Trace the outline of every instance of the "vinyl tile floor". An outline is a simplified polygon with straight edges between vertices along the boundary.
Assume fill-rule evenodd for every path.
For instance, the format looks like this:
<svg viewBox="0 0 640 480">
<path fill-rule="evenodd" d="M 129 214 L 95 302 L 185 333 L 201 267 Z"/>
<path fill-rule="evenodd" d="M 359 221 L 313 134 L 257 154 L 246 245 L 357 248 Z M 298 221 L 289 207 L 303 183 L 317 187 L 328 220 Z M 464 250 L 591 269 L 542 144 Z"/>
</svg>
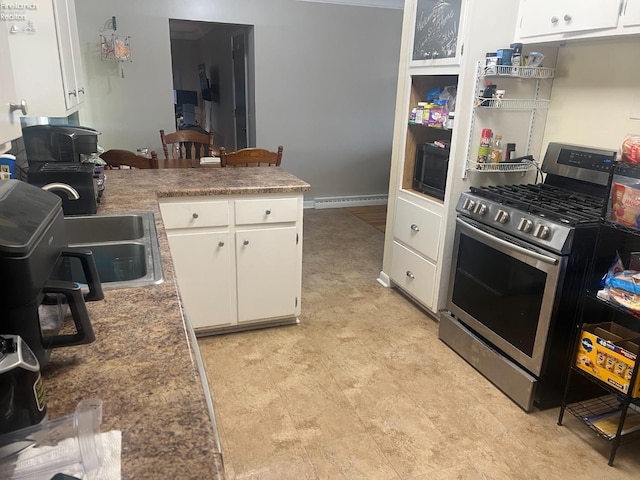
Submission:
<svg viewBox="0 0 640 480">
<path fill-rule="evenodd" d="M 202 338 L 198 341 L 206 365 L 220 436 L 227 480 L 344 479 L 458 479 L 465 480 L 488 479 L 608 479 L 640 479 L 640 441 L 621 444 L 613 468 L 606 465 L 610 446 L 567 413 L 563 426 L 557 426 L 558 409 L 525 413 L 437 338 L 438 323 L 395 290 L 384 288 L 376 282 L 382 263 L 384 233 L 342 209 L 305 210 L 302 312 L 300 324 Z"/>
</svg>

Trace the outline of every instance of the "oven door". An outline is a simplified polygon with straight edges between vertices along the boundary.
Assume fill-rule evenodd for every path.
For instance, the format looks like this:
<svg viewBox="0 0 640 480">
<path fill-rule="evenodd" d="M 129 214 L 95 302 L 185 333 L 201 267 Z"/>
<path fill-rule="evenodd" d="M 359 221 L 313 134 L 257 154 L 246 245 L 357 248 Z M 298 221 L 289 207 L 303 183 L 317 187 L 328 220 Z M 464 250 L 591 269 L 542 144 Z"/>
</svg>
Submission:
<svg viewBox="0 0 640 480">
<path fill-rule="evenodd" d="M 449 286 L 448 309 L 461 321 L 495 347 L 536 376 L 540 375 L 547 338 L 556 301 L 556 294 L 565 270 L 566 258 L 536 247 L 467 218 L 457 217 L 456 222 L 456 233 Z"/>
</svg>

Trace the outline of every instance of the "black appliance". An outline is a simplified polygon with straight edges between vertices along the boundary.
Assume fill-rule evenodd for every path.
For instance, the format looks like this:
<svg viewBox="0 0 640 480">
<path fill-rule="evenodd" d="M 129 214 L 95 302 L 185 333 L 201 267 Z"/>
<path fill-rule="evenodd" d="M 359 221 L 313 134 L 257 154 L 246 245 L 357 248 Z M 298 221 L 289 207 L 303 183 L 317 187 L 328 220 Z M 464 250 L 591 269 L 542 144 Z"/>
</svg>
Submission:
<svg viewBox="0 0 640 480">
<path fill-rule="evenodd" d="M 543 163 L 544 183 L 472 188 L 460 196 L 457 206 L 456 228 L 446 311 L 440 313 L 439 337 L 526 411 L 531 411 L 534 405 L 541 409 L 558 406 L 561 401 L 573 336 L 576 330 L 578 306 L 595 244 L 599 220 L 607 194 L 607 181 L 616 153 L 612 151 L 550 142 Z"/>
<path fill-rule="evenodd" d="M 89 155 L 98 152 L 97 138 L 100 132 L 91 128 L 79 126 L 57 125 L 35 125 L 22 128 L 23 136 L 27 158 L 29 165 L 48 162 L 82 162 L 81 155 Z"/>
<path fill-rule="evenodd" d="M 444 197 L 447 177 L 448 165 L 450 151 L 446 144 L 439 145 L 430 143 L 418 144 L 416 148 L 416 154 L 414 167 L 413 184 L 413 189 L 439 199 L 443 201 Z"/>
<path fill-rule="evenodd" d="M 85 301 L 104 299 L 92 252 L 87 249 L 67 247 L 64 220 L 60 197 L 37 187 L 18 180 L 7 180 L 0 183 L 0 289 L 3 293 L 3 301 L 0 307 L 0 333 L 19 335 L 32 350 L 42 368 L 46 365 L 52 348 L 90 343 L 95 339 Z M 55 305 L 61 304 L 70 310 L 76 333 L 43 335 L 41 327 L 41 312 L 48 304 Z M 80 285 L 74 282 L 56 280 L 60 263 L 67 257 L 77 258 L 82 265 L 89 289 L 84 295 Z"/>
<path fill-rule="evenodd" d="M 46 413 L 46 404 L 44 391 L 41 378 L 39 364 L 34 354 L 20 336 L 1 334 L 0 339 L 0 435 L 31 426 L 44 420 Z"/>
<path fill-rule="evenodd" d="M 48 184 L 60 182 L 70 186 L 80 195 L 77 199 L 61 189 L 51 191 L 61 197 L 64 215 L 91 214 L 96 214 L 101 192 L 98 187 L 98 180 L 93 164 L 87 163 L 48 162 L 30 167 L 27 177 L 28 183 L 41 187 Z"/>
</svg>

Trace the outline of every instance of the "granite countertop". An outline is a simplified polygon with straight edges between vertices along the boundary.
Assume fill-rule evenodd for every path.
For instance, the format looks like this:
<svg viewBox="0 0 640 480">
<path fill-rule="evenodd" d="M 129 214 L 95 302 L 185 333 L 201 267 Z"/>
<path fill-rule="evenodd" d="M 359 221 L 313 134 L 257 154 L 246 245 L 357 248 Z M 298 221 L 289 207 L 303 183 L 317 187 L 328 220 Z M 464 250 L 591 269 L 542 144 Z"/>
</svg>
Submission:
<svg viewBox="0 0 640 480">
<path fill-rule="evenodd" d="M 217 437 L 210 419 L 197 365 L 188 325 L 183 316 L 168 244 L 158 205 L 158 197 L 302 192 L 310 189 L 308 184 L 278 167 L 258 168 L 206 168 L 139 170 L 108 170 L 103 199 L 98 209 L 98 214 L 152 211 L 155 215 L 163 264 L 164 282 L 153 286 L 105 291 L 105 300 L 87 304 L 96 338 L 92 344 L 54 349 L 48 365 L 43 369 L 43 383 L 46 391 L 49 419 L 71 414 L 82 399 L 99 397 L 103 402 L 102 431 L 122 430 L 122 479 L 162 478 L 222 478 Z"/>
</svg>

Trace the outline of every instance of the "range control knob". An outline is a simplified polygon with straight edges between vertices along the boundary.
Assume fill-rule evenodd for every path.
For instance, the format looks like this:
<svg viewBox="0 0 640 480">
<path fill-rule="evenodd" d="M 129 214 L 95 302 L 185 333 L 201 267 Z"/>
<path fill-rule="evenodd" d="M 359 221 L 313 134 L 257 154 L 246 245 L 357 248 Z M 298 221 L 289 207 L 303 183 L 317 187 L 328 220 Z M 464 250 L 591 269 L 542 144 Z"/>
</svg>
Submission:
<svg viewBox="0 0 640 480">
<path fill-rule="evenodd" d="M 526 233 L 530 231 L 533 225 L 531 220 L 529 220 L 523 217 L 524 218 L 521 218 L 517 226 L 517 229 L 522 232 Z"/>
<path fill-rule="evenodd" d="M 477 203 L 468 198 L 463 202 L 462 208 L 468 211 L 472 211 L 476 204 Z"/>
<path fill-rule="evenodd" d="M 477 214 L 481 216 L 482 216 L 486 213 L 487 209 L 486 205 L 478 202 L 475 207 L 473 211 Z"/>
<path fill-rule="evenodd" d="M 503 210 L 498 210 L 497 214 L 495 216 L 494 220 L 502 224 L 506 223 L 509 218 L 509 213 Z"/>
<path fill-rule="evenodd" d="M 548 238 L 550 231 L 549 227 L 545 225 L 541 224 L 537 224 L 533 233 L 535 237 L 540 239 L 544 239 Z"/>
</svg>

